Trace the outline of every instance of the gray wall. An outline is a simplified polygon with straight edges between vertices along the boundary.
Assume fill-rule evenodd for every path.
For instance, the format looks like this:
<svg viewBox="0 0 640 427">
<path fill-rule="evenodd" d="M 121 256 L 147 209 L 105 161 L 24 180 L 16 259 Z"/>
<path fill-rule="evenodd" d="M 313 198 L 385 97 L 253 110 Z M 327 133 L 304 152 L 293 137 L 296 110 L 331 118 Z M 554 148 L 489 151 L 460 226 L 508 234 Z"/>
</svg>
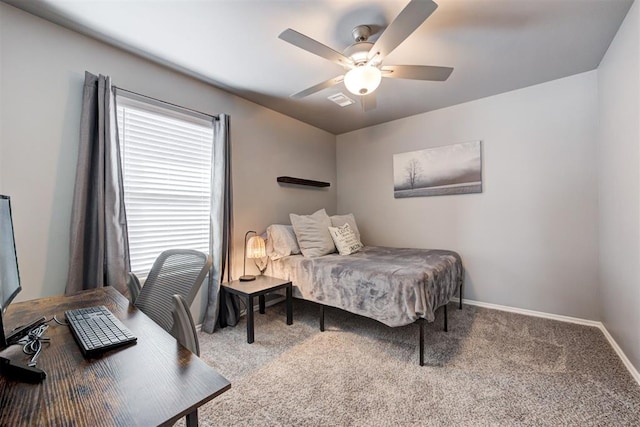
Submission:
<svg viewBox="0 0 640 427">
<path fill-rule="evenodd" d="M 354 212 L 365 243 L 391 246 L 453 249 L 462 255 L 467 272 L 465 297 L 479 301 L 589 319 L 600 319 L 597 298 L 597 185 L 596 181 L 597 73 L 593 71 L 574 76 L 341 135 L 337 137 L 338 212 Z M 484 190 L 481 194 L 393 199 L 392 154 L 474 140 L 483 140 L 483 170 Z"/>
<path fill-rule="evenodd" d="M 640 7 L 637 1 L 631 9 L 600 65 L 598 72 L 600 140 L 598 169 L 599 173 L 599 192 L 600 298 L 604 325 L 636 368 L 640 369 L 640 170 Z"/>
<path fill-rule="evenodd" d="M 239 98 L 200 82 L 35 17 L 0 2 L 1 50 L 0 85 L 2 117 L 0 136 L 0 192 L 12 195 L 16 237 L 24 291 L 20 296 L 21 300 L 63 293 L 67 275 L 70 215 L 78 147 L 80 108 L 84 71 L 109 75 L 118 86 L 181 105 L 214 114 L 223 112 L 231 115 L 235 221 L 235 277 L 239 276 L 242 266 L 242 237 L 248 229 L 262 231 L 269 223 L 288 222 L 289 212 L 311 212 L 322 207 L 334 213 L 336 204 L 335 137 L 331 134 Z M 285 188 L 278 186 L 276 179 L 281 174 L 332 182 L 330 189 L 319 191 Z"/>
</svg>

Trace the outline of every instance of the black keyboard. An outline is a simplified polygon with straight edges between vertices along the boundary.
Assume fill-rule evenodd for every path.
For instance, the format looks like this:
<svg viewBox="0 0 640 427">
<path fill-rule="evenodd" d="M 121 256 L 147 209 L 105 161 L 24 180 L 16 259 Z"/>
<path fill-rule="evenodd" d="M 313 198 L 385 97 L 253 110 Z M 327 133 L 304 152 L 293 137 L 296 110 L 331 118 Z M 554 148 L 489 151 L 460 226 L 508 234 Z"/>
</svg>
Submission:
<svg viewBox="0 0 640 427">
<path fill-rule="evenodd" d="M 108 350 L 136 342 L 137 338 L 104 306 L 96 306 L 85 308 L 66 311 L 65 315 L 75 339 L 85 357 L 90 357 L 99 355 Z"/>
</svg>

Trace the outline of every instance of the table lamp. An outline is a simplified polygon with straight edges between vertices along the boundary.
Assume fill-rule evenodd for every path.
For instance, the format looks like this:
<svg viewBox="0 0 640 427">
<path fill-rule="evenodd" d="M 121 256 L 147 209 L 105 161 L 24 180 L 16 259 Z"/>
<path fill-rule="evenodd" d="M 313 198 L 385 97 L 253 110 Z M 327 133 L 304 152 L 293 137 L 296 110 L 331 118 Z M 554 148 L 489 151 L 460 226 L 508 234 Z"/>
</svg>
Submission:
<svg viewBox="0 0 640 427">
<path fill-rule="evenodd" d="M 256 275 L 246 275 L 246 259 L 251 258 L 253 259 L 266 257 L 266 251 L 264 239 L 258 235 L 255 231 L 249 231 L 245 234 L 244 243 L 243 272 L 243 275 L 238 279 L 241 281 L 251 281 L 256 279 Z M 257 235 L 252 236 L 247 242 L 248 235 L 252 233 Z M 260 268 L 260 265 L 259 267 L 261 274 L 264 270 L 264 268 Z"/>
</svg>

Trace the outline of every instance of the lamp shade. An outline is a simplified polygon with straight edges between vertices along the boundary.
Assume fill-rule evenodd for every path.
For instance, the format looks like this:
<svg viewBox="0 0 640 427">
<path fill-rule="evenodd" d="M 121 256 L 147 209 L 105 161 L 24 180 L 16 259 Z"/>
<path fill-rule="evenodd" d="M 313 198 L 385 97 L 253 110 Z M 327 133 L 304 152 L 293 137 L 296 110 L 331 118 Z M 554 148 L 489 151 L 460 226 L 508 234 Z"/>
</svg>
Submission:
<svg viewBox="0 0 640 427">
<path fill-rule="evenodd" d="M 356 95 L 366 95 L 374 91 L 380 84 L 382 76 L 381 71 L 377 68 L 372 66 L 368 66 L 359 66 L 352 69 L 347 72 L 344 78 L 344 82 L 347 90 Z"/>
<path fill-rule="evenodd" d="M 252 236 L 248 241 L 246 250 L 246 254 L 247 258 L 261 258 L 266 256 L 265 242 L 263 238 L 259 236 Z"/>
</svg>

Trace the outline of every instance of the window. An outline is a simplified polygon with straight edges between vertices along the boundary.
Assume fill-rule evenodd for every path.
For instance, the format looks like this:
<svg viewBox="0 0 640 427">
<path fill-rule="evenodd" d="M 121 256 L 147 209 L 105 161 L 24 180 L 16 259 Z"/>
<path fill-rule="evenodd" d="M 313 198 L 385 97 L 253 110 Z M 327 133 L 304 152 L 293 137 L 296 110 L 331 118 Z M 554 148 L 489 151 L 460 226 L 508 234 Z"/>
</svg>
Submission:
<svg viewBox="0 0 640 427">
<path fill-rule="evenodd" d="M 140 277 L 145 278 L 157 256 L 166 249 L 180 248 L 195 249 L 209 254 L 209 228 L 211 165 L 211 153 L 213 133 L 211 121 L 201 117 L 184 113 L 139 99 L 117 95 L 117 115 L 120 143 L 131 262 L 131 270 Z"/>
</svg>

